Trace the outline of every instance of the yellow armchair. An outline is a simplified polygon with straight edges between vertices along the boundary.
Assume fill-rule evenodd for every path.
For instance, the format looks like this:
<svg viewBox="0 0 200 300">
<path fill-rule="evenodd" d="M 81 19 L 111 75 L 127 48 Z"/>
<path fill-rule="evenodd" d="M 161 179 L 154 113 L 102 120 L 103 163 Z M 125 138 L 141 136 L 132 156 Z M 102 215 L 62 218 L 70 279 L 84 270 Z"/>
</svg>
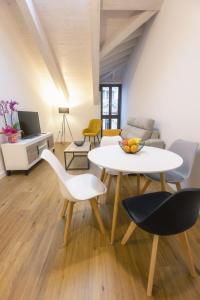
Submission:
<svg viewBox="0 0 200 300">
<path fill-rule="evenodd" d="M 103 130 L 103 136 L 117 136 L 121 135 L 121 131 L 123 130 L 120 129 L 107 129 Z"/>
<path fill-rule="evenodd" d="M 102 123 L 101 119 L 91 119 L 89 123 L 88 128 L 83 129 L 83 133 L 82 131 L 84 138 L 85 141 L 86 137 L 89 137 L 89 141 L 90 141 L 90 137 L 94 137 L 94 145 L 95 143 L 95 138 L 96 136 L 99 142 L 99 138 L 98 136 L 101 132 L 101 127 Z"/>
</svg>

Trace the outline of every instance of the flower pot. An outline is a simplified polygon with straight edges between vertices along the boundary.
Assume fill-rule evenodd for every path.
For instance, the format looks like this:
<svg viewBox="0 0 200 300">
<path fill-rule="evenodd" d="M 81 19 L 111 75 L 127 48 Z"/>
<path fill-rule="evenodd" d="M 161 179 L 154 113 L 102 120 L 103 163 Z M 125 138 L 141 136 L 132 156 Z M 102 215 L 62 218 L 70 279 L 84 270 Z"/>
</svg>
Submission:
<svg viewBox="0 0 200 300">
<path fill-rule="evenodd" d="M 13 133 L 15 134 L 11 134 L 7 135 L 8 143 L 16 143 L 18 140 L 18 133 Z"/>
</svg>

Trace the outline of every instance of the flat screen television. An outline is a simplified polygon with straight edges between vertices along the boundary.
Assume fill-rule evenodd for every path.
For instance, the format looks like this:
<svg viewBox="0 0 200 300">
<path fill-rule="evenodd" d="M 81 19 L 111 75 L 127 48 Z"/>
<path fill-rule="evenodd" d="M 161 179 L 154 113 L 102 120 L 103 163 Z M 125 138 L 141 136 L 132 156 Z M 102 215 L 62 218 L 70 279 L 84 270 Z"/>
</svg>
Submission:
<svg viewBox="0 0 200 300">
<path fill-rule="evenodd" d="M 28 138 L 36 136 L 41 134 L 41 132 L 39 118 L 38 112 L 22 111 L 18 111 L 18 116 L 20 128 L 22 131 L 22 138 Z"/>
</svg>

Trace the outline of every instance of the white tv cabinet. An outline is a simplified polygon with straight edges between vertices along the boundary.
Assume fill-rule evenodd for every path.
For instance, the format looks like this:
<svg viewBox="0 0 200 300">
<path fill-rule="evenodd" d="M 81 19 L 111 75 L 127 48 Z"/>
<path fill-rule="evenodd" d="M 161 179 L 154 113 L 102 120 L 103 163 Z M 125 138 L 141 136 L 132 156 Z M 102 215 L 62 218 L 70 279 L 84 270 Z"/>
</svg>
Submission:
<svg viewBox="0 0 200 300">
<path fill-rule="evenodd" d="M 8 176 L 11 175 L 11 171 L 21 170 L 24 171 L 27 176 L 29 171 L 38 161 L 41 160 L 40 156 L 41 152 L 45 149 L 50 149 L 48 150 L 54 151 L 54 141 L 52 133 L 46 133 L 39 136 L 31 138 L 19 140 L 19 142 L 15 143 L 5 143 L 1 145 L 3 157 L 7 174 Z"/>
</svg>

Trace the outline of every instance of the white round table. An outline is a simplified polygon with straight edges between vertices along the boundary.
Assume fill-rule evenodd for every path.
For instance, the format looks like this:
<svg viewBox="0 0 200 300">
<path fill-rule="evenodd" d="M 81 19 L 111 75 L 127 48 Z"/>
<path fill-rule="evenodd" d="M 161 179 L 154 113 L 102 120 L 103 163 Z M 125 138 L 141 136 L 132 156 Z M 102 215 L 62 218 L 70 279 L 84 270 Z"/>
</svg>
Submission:
<svg viewBox="0 0 200 300">
<path fill-rule="evenodd" d="M 119 145 L 111 145 L 109 146 L 101 147 L 93 149 L 88 153 L 88 157 L 90 161 L 99 166 L 103 168 L 102 175 L 102 179 L 106 169 L 111 169 L 117 172 L 117 182 L 116 186 L 114 207 L 112 224 L 111 239 L 111 243 L 113 243 L 116 226 L 120 194 L 121 176 L 123 172 L 128 173 L 134 173 L 138 174 L 149 173 L 160 173 L 161 184 L 162 190 L 165 190 L 165 183 L 164 172 L 172 170 L 177 168 L 181 166 L 183 162 L 182 158 L 178 155 L 172 152 L 167 150 L 154 147 L 144 146 L 142 150 L 135 154 L 128 154 L 123 151 Z"/>
</svg>

